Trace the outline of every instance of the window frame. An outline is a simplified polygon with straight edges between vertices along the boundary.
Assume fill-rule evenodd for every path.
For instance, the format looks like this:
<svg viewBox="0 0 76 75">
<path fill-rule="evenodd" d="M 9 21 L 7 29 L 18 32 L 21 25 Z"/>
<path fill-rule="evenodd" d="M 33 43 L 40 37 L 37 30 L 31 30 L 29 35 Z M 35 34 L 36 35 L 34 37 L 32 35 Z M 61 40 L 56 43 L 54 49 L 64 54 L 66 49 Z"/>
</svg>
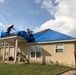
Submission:
<svg viewBox="0 0 76 75">
<path fill-rule="evenodd" d="M 32 45 L 31 47 L 31 51 L 30 54 L 32 59 L 33 58 L 35 58 L 36 55 L 36 50 L 32 51 L 32 48 L 36 46 Z M 34 57 L 33 56 L 32 58 L 31 52 L 34 52 L 35 52 Z"/>
<path fill-rule="evenodd" d="M 64 53 L 64 44 L 62 43 L 58 43 L 54 45 L 54 52 L 56 53 Z M 57 45 L 59 45 L 62 44 L 62 48 L 56 48 Z M 57 52 L 56 49 L 62 49 L 62 51 L 59 51 Z"/>
<path fill-rule="evenodd" d="M 6 48 L 5 52 L 5 56 L 8 56 L 8 48 Z"/>
<path fill-rule="evenodd" d="M 31 57 L 32 58 L 41 58 L 42 54 L 42 49 L 41 45 L 31 45 L 31 50 L 33 46 L 35 49 L 35 57 Z M 37 56 L 37 52 L 40 52 L 40 56 Z M 40 51 L 37 50 L 37 48 L 40 48 Z M 30 51 L 30 56 L 31 56 L 31 52 L 33 51 Z"/>
<path fill-rule="evenodd" d="M 41 45 L 36 45 L 36 58 L 41 58 L 42 54 L 42 50 Z M 40 56 L 37 56 L 37 52 L 38 54 L 40 51 Z M 38 51 L 37 49 L 38 47 Z"/>
</svg>

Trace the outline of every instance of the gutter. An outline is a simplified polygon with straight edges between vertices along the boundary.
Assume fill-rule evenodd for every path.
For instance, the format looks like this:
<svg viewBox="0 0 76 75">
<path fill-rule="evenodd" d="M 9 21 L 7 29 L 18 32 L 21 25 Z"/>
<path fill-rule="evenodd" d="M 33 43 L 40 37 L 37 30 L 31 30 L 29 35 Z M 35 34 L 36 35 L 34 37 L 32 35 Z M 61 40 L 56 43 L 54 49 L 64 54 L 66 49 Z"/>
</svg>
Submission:
<svg viewBox="0 0 76 75">
<path fill-rule="evenodd" d="M 18 36 L 14 35 L 16 36 L 12 36 L 4 37 L 0 38 L 0 41 L 13 39 L 25 39 L 23 37 L 19 36 Z"/>
<path fill-rule="evenodd" d="M 71 39 L 67 40 L 62 40 L 52 41 L 40 42 L 36 42 L 26 43 L 29 44 L 46 44 L 53 43 L 57 43 L 68 42 L 75 42 L 76 40 L 76 39 Z"/>
</svg>

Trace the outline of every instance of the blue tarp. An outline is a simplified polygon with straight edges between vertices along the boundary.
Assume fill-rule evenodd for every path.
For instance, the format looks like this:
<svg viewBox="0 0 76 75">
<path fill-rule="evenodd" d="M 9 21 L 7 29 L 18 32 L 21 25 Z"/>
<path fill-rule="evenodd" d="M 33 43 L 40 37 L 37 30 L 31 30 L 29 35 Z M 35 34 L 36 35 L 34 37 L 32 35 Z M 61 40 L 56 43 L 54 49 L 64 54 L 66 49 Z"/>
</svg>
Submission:
<svg viewBox="0 0 76 75">
<path fill-rule="evenodd" d="M 52 30 L 48 30 L 48 31 L 40 33 L 35 33 L 33 34 L 35 41 L 33 39 L 32 42 L 42 42 L 51 41 L 64 40 L 73 39 L 73 37 L 66 35 L 56 31 Z M 16 32 L 10 34 L 12 35 L 18 35 L 24 37 L 28 42 L 30 39 L 29 34 L 27 32 L 23 31 L 20 31 Z M 1 37 L 5 37 L 9 35 L 5 32 L 2 32 L 1 35 Z"/>
<path fill-rule="evenodd" d="M 17 32 L 12 33 L 9 35 L 8 36 L 7 32 L 2 32 L 1 34 L 1 38 L 4 37 L 15 35 L 21 36 L 25 38 L 27 40 L 31 39 L 29 38 L 29 34 L 27 32 L 23 31 L 19 31 Z"/>
</svg>

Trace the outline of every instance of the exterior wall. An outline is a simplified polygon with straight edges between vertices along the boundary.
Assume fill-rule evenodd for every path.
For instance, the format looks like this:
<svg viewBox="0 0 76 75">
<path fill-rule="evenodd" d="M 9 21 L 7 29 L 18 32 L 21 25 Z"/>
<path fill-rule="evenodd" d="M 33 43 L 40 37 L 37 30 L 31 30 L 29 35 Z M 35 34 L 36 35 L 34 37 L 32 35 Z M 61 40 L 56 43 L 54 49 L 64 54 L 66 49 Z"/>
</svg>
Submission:
<svg viewBox="0 0 76 75">
<path fill-rule="evenodd" d="M 26 42 L 18 42 L 18 50 L 22 50 L 21 51 L 25 56 L 26 54 L 26 58 L 30 61 L 29 54 L 30 56 L 30 45 L 27 45 Z M 9 56 L 12 56 L 14 59 L 14 53 L 15 47 L 10 47 L 10 48 Z M 1 49 L 0 47 L 0 56 L 2 56 L 3 58 L 4 48 L 3 46 Z M 7 59 L 8 55 L 5 55 L 5 59 Z M 8 48 L 8 47 L 7 46 L 7 48 Z"/>
<path fill-rule="evenodd" d="M 12 48 L 14 47 L 10 48 L 10 52 L 9 56 L 15 57 L 14 56 L 14 48 Z"/>
<path fill-rule="evenodd" d="M 1 48 L 0 49 L 0 56 L 3 57 L 3 53 L 4 51 L 3 50 L 5 49 Z"/>
<path fill-rule="evenodd" d="M 9 56 L 12 56 L 14 59 L 14 48 L 12 46 L 10 49 Z M 0 51 L 0 56 L 2 56 L 3 58 L 4 48 L 1 48 Z M 7 56 L 9 55 L 5 55 L 5 58 L 9 57 Z"/>
<path fill-rule="evenodd" d="M 72 67 L 75 67 L 75 62 L 76 60 L 74 54 L 75 46 L 76 44 L 72 43 L 63 43 L 64 45 L 64 52 L 62 53 L 56 53 L 55 51 L 55 47 L 54 49 L 55 45 L 56 44 L 41 44 L 42 50 L 42 54 L 41 58 L 31 58 L 31 54 L 30 49 L 31 51 L 31 45 L 27 44 L 25 43 L 27 42 L 19 42 L 18 45 L 18 49 L 22 51 L 20 52 L 22 52 L 27 56 L 25 57 L 29 60 L 28 61 L 32 63 L 33 62 L 37 63 L 41 63 L 42 65 L 42 63 L 47 64 L 51 64 L 51 62 L 56 63 L 57 60 L 59 64 Z M 10 48 L 10 56 L 13 56 L 14 58 L 14 48 Z M 3 55 L 3 52 L 4 48 L 1 48 L 0 51 L 0 55 L 4 56 Z"/>
<path fill-rule="evenodd" d="M 30 63 L 41 63 L 42 65 L 42 55 L 41 58 L 34 58 L 32 57 L 31 59 L 31 50 L 30 52 L 31 48 L 31 45 L 27 44 L 25 43 L 27 42 L 19 42 L 18 47 L 19 47 L 19 51 L 20 49 L 26 56 L 26 57 Z"/>
<path fill-rule="evenodd" d="M 43 59 L 42 59 L 44 63 L 45 61 L 45 64 L 51 64 L 51 60 L 53 63 L 56 63 L 57 60 L 59 64 L 72 67 L 75 67 L 75 60 L 74 51 L 75 47 L 74 49 L 74 43 L 64 43 L 64 52 L 62 53 L 56 53 L 54 47 L 55 44 L 52 44 L 42 45 L 43 52 L 42 50 L 43 55 Z"/>
<path fill-rule="evenodd" d="M 31 58 L 31 55 L 30 57 L 30 63 L 37 63 L 42 64 L 42 57 L 40 58 Z"/>
<path fill-rule="evenodd" d="M 26 60 L 27 58 L 30 62 L 30 45 L 26 44 L 26 42 L 19 42 L 18 46 L 20 51 L 25 55 L 26 55 Z"/>
<path fill-rule="evenodd" d="M 70 66 L 68 67 L 74 67 L 75 69 L 75 59 L 74 52 L 75 48 L 74 45 L 75 47 L 74 43 L 62 43 L 64 44 L 64 48 L 63 53 L 56 53 L 55 50 L 55 44 L 41 44 L 42 50 L 42 54 L 41 58 L 31 58 L 31 56 L 29 53 L 30 57 L 30 62 L 40 63 L 49 64 L 54 63 L 55 64 L 57 60 L 60 65 Z"/>
</svg>

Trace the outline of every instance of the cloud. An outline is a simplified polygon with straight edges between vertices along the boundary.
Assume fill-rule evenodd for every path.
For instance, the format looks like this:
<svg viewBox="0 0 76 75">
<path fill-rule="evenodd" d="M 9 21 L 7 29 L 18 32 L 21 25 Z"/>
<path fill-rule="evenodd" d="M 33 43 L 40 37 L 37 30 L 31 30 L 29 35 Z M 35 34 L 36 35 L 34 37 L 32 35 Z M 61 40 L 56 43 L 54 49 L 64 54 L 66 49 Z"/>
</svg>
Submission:
<svg viewBox="0 0 76 75">
<path fill-rule="evenodd" d="M 51 19 L 48 21 L 47 21 L 44 23 L 39 27 L 35 29 L 35 31 L 39 31 L 44 29 L 49 28 L 60 32 L 74 36 L 75 36 L 76 32 L 75 34 L 76 30 L 75 26 L 76 24 L 76 12 L 75 14 L 76 10 L 76 5 L 75 7 L 76 3 L 76 0 L 68 0 L 70 1 L 64 0 L 42 0 L 41 4 L 40 2 L 42 10 L 43 8 L 47 10 L 47 11 L 53 15 L 54 15 L 55 19 L 56 20 L 51 20 Z"/>
<path fill-rule="evenodd" d="M 53 15 L 55 14 L 56 10 L 56 6 L 58 5 L 58 1 L 54 0 L 35 0 L 36 3 L 40 3 L 41 4 L 41 8 L 44 9 L 45 9 L 50 13 Z"/>
<path fill-rule="evenodd" d="M 40 0 L 35 0 L 36 3 L 40 3 L 42 1 Z"/>
<path fill-rule="evenodd" d="M 8 22 L 2 14 L 0 12 L 0 17 L 4 22 L 8 23 Z M 4 12 L 3 11 L 3 13 L 4 13 Z"/>
<path fill-rule="evenodd" d="M 0 24 L 0 34 L 1 32 L 1 31 L 5 31 L 6 29 L 6 25 L 4 25 L 1 21 Z"/>
<path fill-rule="evenodd" d="M 19 29 L 16 31 L 23 30 L 24 30 L 24 27 L 21 25 L 20 25 L 15 28 Z"/>
<path fill-rule="evenodd" d="M 1 3 L 4 3 L 4 0 L 0 0 Z"/>
<path fill-rule="evenodd" d="M 57 8 L 58 2 L 57 2 L 54 0 L 43 0 L 43 2 L 41 4 L 41 8 L 45 9 L 50 13 L 53 15 L 55 14 Z"/>
</svg>

